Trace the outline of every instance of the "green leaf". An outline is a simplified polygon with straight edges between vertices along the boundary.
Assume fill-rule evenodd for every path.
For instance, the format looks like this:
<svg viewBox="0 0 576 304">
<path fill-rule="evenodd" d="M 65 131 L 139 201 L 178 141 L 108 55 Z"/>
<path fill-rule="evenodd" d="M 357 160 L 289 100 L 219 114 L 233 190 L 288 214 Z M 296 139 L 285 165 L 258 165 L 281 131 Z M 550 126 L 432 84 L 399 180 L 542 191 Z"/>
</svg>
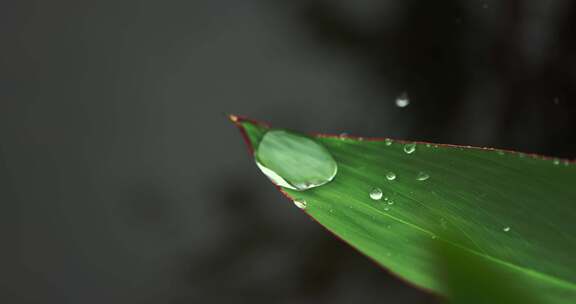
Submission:
<svg viewBox="0 0 576 304">
<path fill-rule="evenodd" d="M 540 295 L 528 289 L 526 284 L 503 271 L 497 266 L 480 256 L 466 251 L 460 250 L 443 242 L 437 242 L 431 247 L 437 251 L 437 263 L 438 275 L 443 285 L 443 290 L 446 294 L 446 302 L 452 304 L 507 304 L 511 303 L 534 304 L 538 304 L 545 303 L 540 299 Z M 454 238 L 459 237 L 456 234 Z"/>
<path fill-rule="evenodd" d="M 306 203 L 304 210 L 320 224 L 358 250 L 395 274 L 415 285 L 442 295 L 450 294 L 438 273 L 438 260 L 432 244 L 439 242 L 458 252 L 476 257 L 509 280 L 520 282 L 527 292 L 534 292 L 547 303 L 576 303 L 576 165 L 568 161 L 493 149 L 453 146 L 379 139 L 367 139 L 338 136 L 316 135 L 311 138 L 326 149 L 337 163 L 337 174 L 329 183 L 302 191 L 279 186 L 281 191 L 291 199 Z M 259 145 L 270 128 L 264 124 L 231 116 L 244 135 L 250 148 L 258 153 Z M 291 171 L 306 170 L 306 164 L 290 163 L 289 168 L 282 168 L 281 159 L 295 153 L 296 145 L 284 150 L 276 146 L 273 153 L 265 157 L 276 159 L 269 166 Z M 378 189 L 383 193 L 379 201 L 371 198 L 370 192 L 375 191 L 374 198 L 378 198 Z"/>
</svg>

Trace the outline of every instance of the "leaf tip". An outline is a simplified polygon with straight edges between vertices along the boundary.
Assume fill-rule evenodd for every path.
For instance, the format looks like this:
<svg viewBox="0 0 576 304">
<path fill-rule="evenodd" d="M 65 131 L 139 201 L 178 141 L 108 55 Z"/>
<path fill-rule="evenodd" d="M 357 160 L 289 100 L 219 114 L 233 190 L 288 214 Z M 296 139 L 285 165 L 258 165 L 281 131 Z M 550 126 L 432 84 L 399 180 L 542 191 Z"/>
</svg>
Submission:
<svg viewBox="0 0 576 304">
<path fill-rule="evenodd" d="M 236 115 L 232 114 L 228 114 L 228 117 L 231 122 L 236 123 L 239 121 L 239 117 Z"/>
</svg>

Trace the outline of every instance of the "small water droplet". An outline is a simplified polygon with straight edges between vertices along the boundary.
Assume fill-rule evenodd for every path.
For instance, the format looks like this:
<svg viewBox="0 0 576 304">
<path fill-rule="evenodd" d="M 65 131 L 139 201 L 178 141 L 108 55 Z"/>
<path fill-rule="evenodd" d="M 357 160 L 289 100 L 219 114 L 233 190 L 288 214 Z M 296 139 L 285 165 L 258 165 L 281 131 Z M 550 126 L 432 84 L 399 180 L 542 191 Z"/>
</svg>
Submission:
<svg viewBox="0 0 576 304">
<path fill-rule="evenodd" d="M 407 93 L 406 92 L 402 92 L 396 99 L 396 106 L 402 108 L 403 108 L 409 105 L 410 101 Z"/>
<path fill-rule="evenodd" d="M 386 178 L 391 181 L 396 179 L 396 174 L 393 172 L 389 172 L 387 173 L 386 174 Z"/>
<path fill-rule="evenodd" d="M 437 235 L 432 235 L 431 238 L 433 239 L 437 239 L 438 238 Z"/>
<path fill-rule="evenodd" d="M 388 197 L 384 197 L 384 201 L 388 201 L 390 199 Z"/>
<path fill-rule="evenodd" d="M 297 199 L 293 201 L 296 206 L 300 209 L 306 209 L 307 205 L 307 202 L 303 199 Z"/>
<path fill-rule="evenodd" d="M 374 188 L 370 191 L 369 195 L 372 200 L 380 200 L 382 198 L 383 194 L 382 190 L 379 188 Z"/>
<path fill-rule="evenodd" d="M 390 200 L 386 203 L 389 205 L 393 205 L 394 203 L 394 201 L 392 200 Z"/>
<path fill-rule="evenodd" d="M 384 207 L 385 212 L 386 211 L 389 211 L 391 209 L 388 207 Z"/>
<path fill-rule="evenodd" d="M 386 138 L 385 141 L 385 145 L 388 146 L 392 145 L 393 141 L 390 139 Z"/>
<path fill-rule="evenodd" d="M 499 150 L 496 152 L 500 155 L 504 155 L 505 154 L 504 151 Z"/>
<path fill-rule="evenodd" d="M 428 148 L 432 147 L 431 146 L 431 144 L 426 144 L 425 146 Z"/>
<path fill-rule="evenodd" d="M 405 144 L 403 149 L 405 153 L 409 154 L 413 154 L 411 153 L 415 152 L 416 148 L 416 144 L 412 143 L 408 144 Z"/>
<path fill-rule="evenodd" d="M 521 158 L 527 157 L 526 156 L 526 154 L 524 153 L 520 153 L 517 155 Z"/>
<path fill-rule="evenodd" d="M 569 166 L 570 165 L 570 161 L 566 160 L 563 162 L 564 166 Z"/>
<path fill-rule="evenodd" d="M 504 232 L 508 232 L 512 229 L 508 226 L 507 226 L 503 228 L 503 229 Z"/>
<path fill-rule="evenodd" d="M 560 164 L 560 160 L 558 159 L 554 159 L 553 162 L 554 165 L 559 165 Z"/>
<path fill-rule="evenodd" d="M 425 172 L 419 172 L 417 175 L 416 179 L 419 181 L 424 181 L 430 178 L 429 174 L 428 174 Z"/>
</svg>

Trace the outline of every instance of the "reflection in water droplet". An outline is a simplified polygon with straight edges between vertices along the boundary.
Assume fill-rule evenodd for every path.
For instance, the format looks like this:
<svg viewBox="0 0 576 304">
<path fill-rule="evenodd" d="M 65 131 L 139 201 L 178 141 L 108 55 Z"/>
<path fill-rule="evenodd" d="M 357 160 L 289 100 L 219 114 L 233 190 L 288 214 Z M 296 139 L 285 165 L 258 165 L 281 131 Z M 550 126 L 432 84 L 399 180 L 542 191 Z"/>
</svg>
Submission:
<svg viewBox="0 0 576 304">
<path fill-rule="evenodd" d="M 405 153 L 409 154 L 413 154 L 411 153 L 415 152 L 416 148 L 416 144 L 412 143 L 408 144 L 405 144 L 403 149 Z"/>
<path fill-rule="evenodd" d="M 385 141 L 385 145 L 388 146 L 392 145 L 393 141 L 390 139 L 386 138 Z"/>
<path fill-rule="evenodd" d="M 404 92 L 398 96 L 396 100 L 396 105 L 399 107 L 403 108 L 409 105 L 410 101 L 407 93 L 405 92 Z"/>
<path fill-rule="evenodd" d="M 506 227 L 504 227 L 503 230 L 504 232 L 508 232 L 512 229 L 508 226 Z"/>
<path fill-rule="evenodd" d="M 300 209 L 306 209 L 307 205 L 307 202 L 303 199 L 297 199 L 293 201 L 296 206 Z"/>
<path fill-rule="evenodd" d="M 391 181 L 396 179 L 396 174 L 393 172 L 389 172 L 387 173 L 386 174 L 386 178 Z"/>
<path fill-rule="evenodd" d="M 419 172 L 417 175 L 416 179 L 419 181 L 424 181 L 428 179 L 429 179 L 430 175 L 425 172 Z"/>
<path fill-rule="evenodd" d="M 370 191 L 369 195 L 372 200 L 380 200 L 382 198 L 383 194 L 381 189 L 379 188 L 374 188 Z"/>
<path fill-rule="evenodd" d="M 338 165 L 326 148 L 312 138 L 297 133 L 281 130 L 270 130 L 264 135 L 255 152 L 255 156 L 256 164 L 265 175 L 276 185 L 300 191 L 305 190 L 323 185 L 333 180 L 337 173 Z"/>
</svg>

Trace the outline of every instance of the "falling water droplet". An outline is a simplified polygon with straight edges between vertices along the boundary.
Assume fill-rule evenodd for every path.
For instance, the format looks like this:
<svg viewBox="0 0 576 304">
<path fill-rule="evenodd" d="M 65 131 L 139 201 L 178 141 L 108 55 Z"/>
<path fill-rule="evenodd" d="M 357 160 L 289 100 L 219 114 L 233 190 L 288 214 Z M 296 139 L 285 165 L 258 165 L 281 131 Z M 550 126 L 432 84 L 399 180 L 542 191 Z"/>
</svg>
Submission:
<svg viewBox="0 0 576 304">
<path fill-rule="evenodd" d="M 403 149 L 405 153 L 409 154 L 413 154 L 411 153 L 415 152 L 416 148 L 416 144 L 412 143 L 408 144 L 405 144 Z"/>
<path fill-rule="evenodd" d="M 424 181 L 428 179 L 429 179 L 430 175 L 425 172 L 419 172 L 417 175 L 416 179 L 419 181 Z"/>
<path fill-rule="evenodd" d="M 379 188 L 374 188 L 370 191 L 369 195 L 372 200 L 380 200 L 382 198 L 383 194 L 382 190 Z"/>
<path fill-rule="evenodd" d="M 337 173 L 338 165 L 326 148 L 312 138 L 297 133 L 281 130 L 271 130 L 264 134 L 255 152 L 255 156 L 256 164 L 265 175 L 276 185 L 300 191 L 305 190 L 323 185 L 333 180 Z"/>
<path fill-rule="evenodd" d="M 387 173 L 386 174 L 386 178 L 391 181 L 396 179 L 396 174 L 393 172 L 389 172 Z"/>
<path fill-rule="evenodd" d="M 293 201 L 296 206 L 300 209 L 306 209 L 307 205 L 307 202 L 303 199 L 297 199 Z"/>
<path fill-rule="evenodd" d="M 396 106 L 402 108 L 403 108 L 409 105 L 410 101 L 407 93 L 405 91 L 396 98 Z"/>
<path fill-rule="evenodd" d="M 503 229 L 504 232 L 508 232 L 512 229 L 508 226 L 507 226 L 503 228 Z"/>
<path fill-rule="evenodd" d="M 386 146 L 388 146 L 392 145 L 393 141 L 390 139 L 386 138 L 384 141 Z"/>
</svg>

